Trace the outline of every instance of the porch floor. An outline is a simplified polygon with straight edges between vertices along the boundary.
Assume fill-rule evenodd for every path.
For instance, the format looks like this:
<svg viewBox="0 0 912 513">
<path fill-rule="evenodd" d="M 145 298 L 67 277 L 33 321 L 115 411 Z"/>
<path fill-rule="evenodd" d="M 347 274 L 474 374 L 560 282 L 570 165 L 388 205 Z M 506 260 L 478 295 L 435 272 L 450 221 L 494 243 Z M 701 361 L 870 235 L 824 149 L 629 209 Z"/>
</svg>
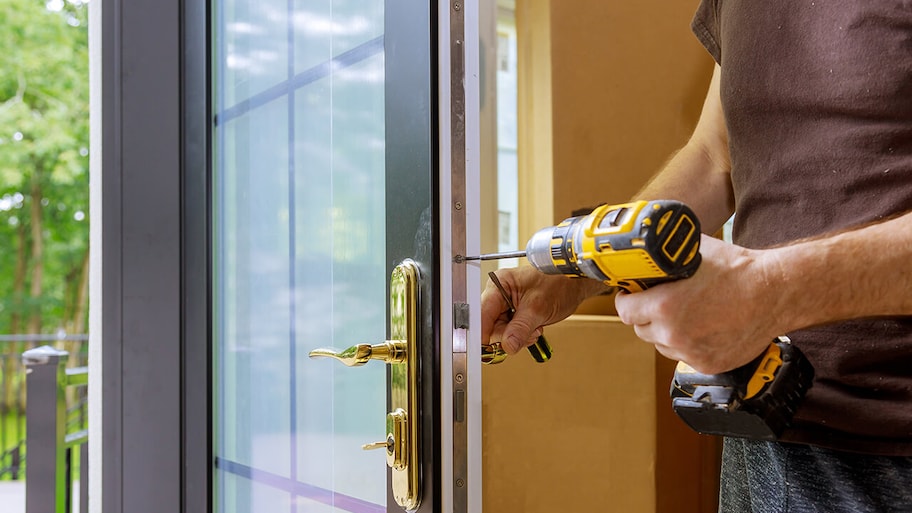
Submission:
<svg viewBox="0 0 912 513">
<path fill-rule="evenodd" d="M 3 506 L 2 509 L 3 513 L 25 513 L 25 482 L 22 480 L 18 481 L 0 481 L 0 502 Z"/>
<path fill-rule="evenodd" d="M 26 492 L 25 483 L 24 479 L 19 481 L 0 481 L 0 513 L 26 513 L 26 502 L 25 498 Z M 78 513 L 79 507 L 79 489 L 78 482 L 74 482 L 73 499 L 73 511 Z"/>
</svg>

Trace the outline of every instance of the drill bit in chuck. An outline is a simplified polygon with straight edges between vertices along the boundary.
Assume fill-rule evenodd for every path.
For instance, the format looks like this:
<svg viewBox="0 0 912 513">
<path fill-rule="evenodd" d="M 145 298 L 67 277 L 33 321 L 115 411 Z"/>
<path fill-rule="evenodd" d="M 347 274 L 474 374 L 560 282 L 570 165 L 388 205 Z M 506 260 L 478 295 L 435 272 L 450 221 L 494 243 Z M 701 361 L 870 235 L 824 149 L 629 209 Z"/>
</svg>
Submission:
<svg viewBox="0 0 912 513">
<path fill-rule="evenodd" d="M 526 257 L 526 251 L 523 250 L 519 251 L 506 252 L 483 254 L 475 256 L 456 256 L 456 263 L 461 263 L 465 261 L 471 261 L 478 260 L 482 261 L 491 260 L 496 260 L 512 258 Z"/>
</svg>

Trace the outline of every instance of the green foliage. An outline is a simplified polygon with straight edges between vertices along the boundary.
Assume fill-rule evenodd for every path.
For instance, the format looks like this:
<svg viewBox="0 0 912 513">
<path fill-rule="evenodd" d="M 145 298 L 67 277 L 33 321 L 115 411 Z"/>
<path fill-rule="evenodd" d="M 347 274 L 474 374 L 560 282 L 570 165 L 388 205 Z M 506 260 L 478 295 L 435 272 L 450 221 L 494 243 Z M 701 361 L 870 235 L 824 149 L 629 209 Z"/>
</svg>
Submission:
<svg viewBox="0 0 912 513">
<path fill-rule="evenodd" d="M 67 326 L 78 298 L 74 289 L 80 278 L 88 245 L 88 60 L 87 5 L 78 1 L 0 0 L 0 129 L 0 333 L 10 333 L 13 316 L 17 314 L 24 319 L 40 313 L 41 331 L 51 333 Z M 33 227 L 40 227 L 41 247 L 40 259 L 34 253 Z M 35 275 L 42 276 L 39 296 L 32 298 Z M 33 219 L 32 208 L 37 201 L 42 215 Z M 15 287 L 17 278 L 23 281 L 18 294 Z"/>
</svg>

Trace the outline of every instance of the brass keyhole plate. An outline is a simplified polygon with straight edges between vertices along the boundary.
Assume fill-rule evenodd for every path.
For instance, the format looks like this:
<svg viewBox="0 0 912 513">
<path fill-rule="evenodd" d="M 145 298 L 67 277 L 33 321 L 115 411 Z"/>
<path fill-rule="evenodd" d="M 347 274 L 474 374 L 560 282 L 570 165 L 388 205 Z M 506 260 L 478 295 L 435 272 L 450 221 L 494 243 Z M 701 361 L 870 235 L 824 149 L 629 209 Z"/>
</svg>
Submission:
<svg viewBox="0 0 912 513">
<path fill-rule="evenodd" d="M 400 441 L 399 433 L 392 433 L 403 452 L 401 460 L 392 465 L 392 486 L 394 498 L 400 506 L 409 511 L 416 509 L 420 502 L 420 467 L 418 458 L 420 454 L 419 403 L 418 307 L 419 291 L 418 285 L 419 271 L 417 264 L 411 260 L 405 260 L 393 270 L 390 283 L 390 340 L 405 341 L 407 357 L 401 362 L 390 363 L 391 412 L 401 412 L 400 417 L 404 417 L 405 428 Z"/>
</svg>

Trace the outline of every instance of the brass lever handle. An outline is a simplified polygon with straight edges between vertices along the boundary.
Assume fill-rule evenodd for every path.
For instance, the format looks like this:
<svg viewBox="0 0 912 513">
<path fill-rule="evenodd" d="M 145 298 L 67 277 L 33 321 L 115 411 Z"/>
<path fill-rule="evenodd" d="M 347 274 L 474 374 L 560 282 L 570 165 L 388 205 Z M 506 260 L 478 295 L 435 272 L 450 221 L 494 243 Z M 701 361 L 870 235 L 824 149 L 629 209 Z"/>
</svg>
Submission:
<svg viewBox="0 0 912 513">
<path fill-rule="evenodd" d="M 491 344 L 482 344 L 481 349 L 481 360 L 483 364 L 497 364 L 503 362 L 509 354 L 503 350 L 500 342 L 495 342 Z"/>
<path fill-rule="evenodd" d="M 407 357 L 406 342 L 396 340 L 394 341 L 385 341 L 379 344 L 359 344 L 340 351 L 332 348 L 320 348 L 312 350 L 308 355 L 312 358 L 326 357 L 336 359 L 348 367 L 361 366 L 372 360 L 379 360 L 389 363 L 401 363 L 406 361 Z"/>
</svg>

